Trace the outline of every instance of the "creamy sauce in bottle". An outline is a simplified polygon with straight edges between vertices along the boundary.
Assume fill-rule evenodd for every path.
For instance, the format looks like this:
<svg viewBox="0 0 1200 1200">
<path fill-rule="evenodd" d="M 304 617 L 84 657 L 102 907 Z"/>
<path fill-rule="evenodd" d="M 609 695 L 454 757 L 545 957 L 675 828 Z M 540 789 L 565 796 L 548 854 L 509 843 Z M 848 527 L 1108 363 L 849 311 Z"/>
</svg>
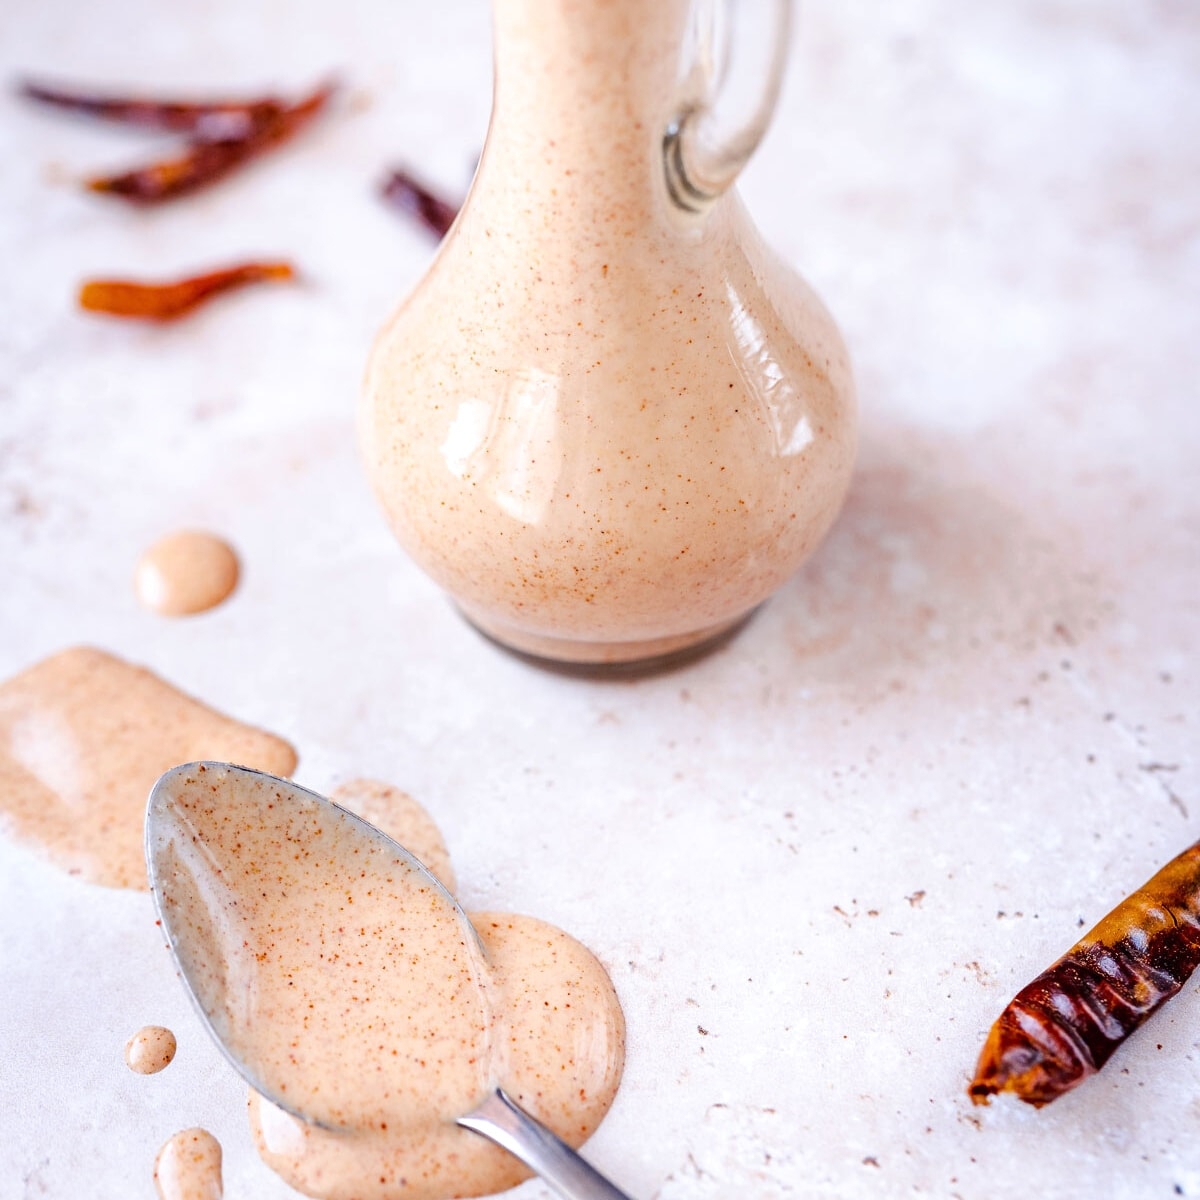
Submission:
<svg viewBox="0 0 1200 1200">
<path fill-rule="evenodd" d="M 835 325 L 812 290 L 764 245 L 734 192 L 726 192 L 698 221 L 673 210 L 663 178 L 663 135 L 677 110 L 680 49 L 691 6 L 687 0 L 501 0 L 495 4 L 496 101 L 485 151 L 467 202 L 427 274 L 380 334 L 368 366 L 358 425 L 369 480 L 400 543 L 485 633 L 516 649 L 565 662 L 616 663 L 675 653 L 727 630 L 781 584 L 820 542 L 842 504 L 855 452 L 854 390 L 847 354 Z"/>
<path fill-rule="evenodd" d="M 164 1069 L 173 1061 L 177 1048 L 176 1038 L 172 1030 L 159 1026 L 146 1026 L 130 1037 L 125 1046 L 125 1060 L 128 1067 L 136 1073 L 146 1075 L 154 1074 Z"/>
<path fill-rule="evenodd" d="M 223 1190 L 221 1145 L 213 1135 L 201 1128 L 192 1128 L 175 1133 L 162 1147 L 155 1161 L 154 1180 L 160 1200 L 222 1200 Z"/>
<path fill-rule="evenodd" d="M 489 1194 L 510 1187 L 528 1174 L 511 1156 L 453 1123 L 499 1084 L 573 1146 L 592 1133 L 615 1096 L 624 1052 L 624 1022 L 612 985 L 595 957 L 565 933 L 534 919 L 499 914 L 475 916 L 476 939 L 448 898 L 399 848 L 361 838 L 345 814 L 283 794 L 257 779 L 199 763 L 173 784 L 170 835 L 154 852 L 168 926 L 189 931 L 176 945 L 186 974 L 219 1036 L 264 1088 L 317 1122 L 310 1125 L 252 1093 L 249 1112 L 255 1141 L 264 1160 L 296 1189 L 329 1200 L 364 1200 L 402 1195 L 422 1200 Z"/>
<path fill-rule="evenodd" d="M 163 615 L 174 616 L 195 614 L 216 607 L 232 593 L 239 579 L 239 561 L 233 548 L 222 539 L 206 532 L 186 530 L 166 535 L 147 549 L 137 564 L 134 581 L 136 595 L 145 606 Z"/>
<path fill-rule="evenodd" d="M 69 873 L 103 885 L 146 889 L 143 832 L 145 800 L 158 776 L 176 764 L 206 757 L 246 764 L 277 775 L 291 775 L 297 760 L 294 749 L 284 740 L 223 715 L 183 693 L 149 671 L 93 648 L 75 648 L 57 653 L 0 685 L 0 828 L 36 848 Z"/>
</svg>

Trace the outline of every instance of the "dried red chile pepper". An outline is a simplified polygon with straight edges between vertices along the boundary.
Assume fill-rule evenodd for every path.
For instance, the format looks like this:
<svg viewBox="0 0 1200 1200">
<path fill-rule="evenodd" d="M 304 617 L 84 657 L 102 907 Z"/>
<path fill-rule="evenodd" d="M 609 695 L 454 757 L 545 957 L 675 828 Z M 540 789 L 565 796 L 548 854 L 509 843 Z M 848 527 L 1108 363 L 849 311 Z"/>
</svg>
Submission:
<svg viewBox="0 0 1200 1200">
<path fill-rule="evenodd" d="M 156 284 L 122 280 L 97 280 L 86 282 L 80 290 L 79 303 L 86 310 L 110 315 L 144 320 L 167 321 L 181 317 L 219 293 L 260 281 L 285 281 L 295 278 L 294 268 L 288 262 L 247 262 L 230 267 L 166 283 Z"/>
<path fill-rule="evenodd" d="M 157 203 L 195 190 L 222 177 L 242 163 L 290 137 L 322 110 L 332 93 L 332 86 L 324 86 L 296 105 L 281 108 L 270 106 L 252 120 L 248 131 L 240 135 L 193 139 L 182 155 L 117 175 L 90 179 L 87 184 L 90 190 L 117 195 L 138 204 Z"/>
<path fill-rule="evenodd" d="M 444 236 L 457 217 L 458 206 L 438 197 L 406 171 L 402 169 L 395 169 L 382 186 L 381 190 L 384 197 L 391 205 L 415 218 L 427 229 L 439 238 Z"/>
<path fill-rule="evenodd" d="M 987 1104 L 992 1095 L 1006 1091 L 1039 1108 L 1060 1096 L 1100 1069 L 1119 1045 L 1159 1007 L 1180 991 L 1200 963 L 1200 845 L 1197 841 L 1105 917 L 1065 955 L 1018 993 L 991 1029 L 968 1091 L 975 1104 Z"/>
<path fill-rule="evenodd" d="M 186 132 L 190 137 L 182 154 L 123 173 L 89 179 L 86 185 L 94 191 L 115 195 L 136 204 L 152 204 L 184 195 L 221 178 L 241 164 L 291 137 L 325 107 L 336 86 L 326 84 L 292 106 L 272 97 L 246 102 L 194 103 L 96 96 L 26 83 L 22 90 L 25 97 L 61 108 L 146 129 Z"/>
<path fill-rule="evenodd" d="M 185 133 L 204 138 L 226 137 L 248 134 L 255 124 L 276 115 L 287 105 L 275 96 L 253 101 L 226 101 L 204 102 L 163 101 L 79 92 L 28 81 L 18 89 L 25 98 L 63 110 L 152 131 Z"/>
</svg>

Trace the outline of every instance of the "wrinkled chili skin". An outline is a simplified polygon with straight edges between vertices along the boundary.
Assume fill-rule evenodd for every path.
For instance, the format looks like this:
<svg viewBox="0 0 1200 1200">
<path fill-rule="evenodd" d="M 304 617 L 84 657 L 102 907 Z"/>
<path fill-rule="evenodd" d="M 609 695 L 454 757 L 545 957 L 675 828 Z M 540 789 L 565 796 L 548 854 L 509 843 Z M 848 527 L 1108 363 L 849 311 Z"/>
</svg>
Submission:
<svg viewBox="0 0 1200 1200">
<path fill-rule="evenodd" d="M 381 189 L 384 198 L 394 207 L 414 217 L 427 229 L 441 239 L 448 231 L 459 213 L 457 206 L 437 196 L 403 169 L 395 169 L 384 182 Z"/>
<path fill-rule="evenodd" d="M 194 139 L 181 155 L 116 175 L 89 179 L 87 185 L 93 191 L 114 195 L 136 204 L 150 205 L 187 194 L 220 179 L 244 162 L 289 138 L 323 109 L 335 89 L 330 83 L 295 105 L 282 108 L 272 103 L 265 106 L 247 132 L 239 135 Z"/>
<path fill-rule="evenodd" d="M 1165 1002 L 1179 992 L 1200 963 L 1200 841 L 1173 860 L 1140 889 L 1125 900 L 1058 961 L 1019 992 L 991 1029 L 968 1092 L 975 1103 L 987 1103 L 991 1095 L 1007 1091 L 1038 1107 L 1053 1101 L 1102 1067 L 1118 1046 Z"/>
<path fill-rule="evenodd" d="M 29 100 L 79 114 L 150 131 L 185 133 L 208 140 L 246 136 L 260 123 L 276 117 L 286 109 L 284 102 L 274 96 L 252 101 L 193 102 L 98 94 L 51 86 L 27 80 L 18 87 L 19 94 Z"/>
</svg>

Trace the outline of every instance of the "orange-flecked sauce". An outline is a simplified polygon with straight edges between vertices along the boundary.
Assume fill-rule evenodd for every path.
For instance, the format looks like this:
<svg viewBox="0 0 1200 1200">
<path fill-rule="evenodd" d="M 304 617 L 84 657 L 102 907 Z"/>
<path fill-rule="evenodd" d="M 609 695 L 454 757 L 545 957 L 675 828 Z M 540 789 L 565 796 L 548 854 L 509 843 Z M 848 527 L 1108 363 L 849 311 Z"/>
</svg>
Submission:
<svg viewBox="0 0 1200 1200">
<path fill-rule="evenodd" d="M 192 1128 L 175 1133 L 162 1147 L 156 1159 L 154 1170 L 154 1180 L 160 1200 L 221 1200 L 223 1195 L 222 1152 L 220 1144 L 212 1134 L 201 1128 Z"/>
<path fill-rule="evenodd" d="M 67 872 L 104 885 L 145 889 L 143 818 L 147 794 L 159 775 L 176 764 L 206 757 L 242 763 L 279 775 L 290 775 L 297 761 L 294 749 L 284 740 L 225 716 L 184 694 L 149 671 L 93 648 L 74 648 L 58 653 L 0 685 L 0 824 L 6 832 L 35 847 Z"/>
<path fill-rule="evenodd" d="M 173 1061 L 177 1048 L 176 1038 L 172 1030 L 159 1026 L 145 1026 L 130 1037 L 125 1046 L 125 1060 L 128 1067 L 136 1073 L 145 1075 L 154 1074 L 164 1069 Z"/>
<path fill-rule="evenodd" d="M 424 808 L 411 796 L 393 785 L 380 781 L 360 778 L 345 782 L 332 790 L 330 798 L 385 832 L 399 842 L 436 876 L 452 894 L 456 889 L 456 879 L 445 842 L 440 831 Z"/>
<path fill-rule="evenodd" d="M 611 983 L 597 959 L 568 935 L 538 920 L 503 914 L 477 914 L 467 924 L 448 894 L 400 848 L 370 836 L 353 817 L 255 778 L 199 763 L 173 782 L 165 836 L 153 847 L 160 897 L 183 967 L 217 1033 L 260 1085 L 308 1122 L 252 1093 L 249 1102 L 252 1133 L 263 1159 L 295 1189 L 328 1200 L 369 1200 L 400 1195 L 425 1200 L 484 1195 L 510 1188 L 528 1175 L 514 1158 L 454 1123 L 498 1085 L 573 1146 L 585 1141 L 616 1096 L 624 1050 L 624 1021 Z M 426 815 L 410 800 L 409 818 L 427 824 Z"/>
<path fill-rule="evenodd" d="M 176 616 L 196 614 L 217 606 L 233 592 L 239 579 L 239 560 L 233 548 L 221 538 L 203 531 L 183 530 L 164 536 L 145 551 L 136 566 L 134 580 L 135 592 L 143 605 L 163 615 Z"/>
</svg>

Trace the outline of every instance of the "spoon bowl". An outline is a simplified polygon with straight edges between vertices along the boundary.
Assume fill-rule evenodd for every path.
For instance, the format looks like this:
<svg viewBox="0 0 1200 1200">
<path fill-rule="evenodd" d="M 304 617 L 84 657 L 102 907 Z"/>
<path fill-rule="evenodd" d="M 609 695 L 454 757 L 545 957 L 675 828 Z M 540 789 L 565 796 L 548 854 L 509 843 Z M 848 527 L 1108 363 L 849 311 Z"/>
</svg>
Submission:
<svg viewBox="0 0 1200 1200">
<path fill-rule="evenodd" d="M 503 1147 L 568 1200 L 629 1200 L 560 1139 L 512 1100 L 488 1074 L 492 1006 L 484 944 L 457 900 L 418 859 L 384 832 L 323 796 L 286 780 L 229 764 L 202 761 L 175 767 L 156 781 L 148 802 L 145 826 L 146 861 L 151 891 L 168 947 L 201 1020 L 235 1070 L 266 1100 L 308 1124 L 333 1131 L 387 1127 L 386 1120 L 427 1119 L 431 1110 Z M 372 1012 L 363 1041 L 350 1018 L 374 984 L 383 982 L 405 1002 Z M 346 1062 L 371 1062 L 384 1038 L 392 1047 L 394 1070 L 382 1092 L 378 1072 L 347 1072 Z M 469 1112 L 455 1111 L 455 1097 L 482 1097 Z"/>
</svg>

